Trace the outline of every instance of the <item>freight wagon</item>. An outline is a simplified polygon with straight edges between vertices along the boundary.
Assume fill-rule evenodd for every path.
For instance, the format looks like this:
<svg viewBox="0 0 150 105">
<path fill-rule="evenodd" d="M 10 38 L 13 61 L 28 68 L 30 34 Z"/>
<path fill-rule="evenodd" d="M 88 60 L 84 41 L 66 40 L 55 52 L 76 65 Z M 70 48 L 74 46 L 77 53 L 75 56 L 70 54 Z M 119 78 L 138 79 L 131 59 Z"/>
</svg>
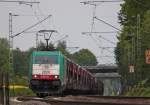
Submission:
<svg viewBox="0 0 150 105">
<path fill-rule="evenodd" d="M 54 95 L 73 94 L 85 94 L 83 93 L 92 94 L 103 94 L 103 84 L 99 82 L 97 82 L 96 78 L 89 72 L 85 69 L 80 66 L 64 56 L 60 51 L 36 51 L 32 53 L 30 64 L 29 75 L 29 87 L 38 95 L 36 96 L 42 97 L 50 95 Z"/>
</svg>

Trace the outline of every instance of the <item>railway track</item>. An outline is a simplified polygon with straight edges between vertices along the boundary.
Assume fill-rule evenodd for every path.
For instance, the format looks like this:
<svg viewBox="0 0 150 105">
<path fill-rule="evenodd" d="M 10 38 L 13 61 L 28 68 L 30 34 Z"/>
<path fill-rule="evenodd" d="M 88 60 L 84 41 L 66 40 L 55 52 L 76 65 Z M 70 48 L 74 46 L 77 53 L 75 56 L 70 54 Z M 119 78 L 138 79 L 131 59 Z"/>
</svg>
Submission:
<svg viewBox="0 0 150 105">
<path fill-rule="evenodd" d="M 40 98 L 28 96 L 25 97 L 21 96 L 23 97 L 19 97 L 16 99 L 23 102 L 26 101 L 37 101 L 49 103 L 52 105 L 150 105 L 150 97 L 122 97 L 106 96 L 74 96 L 58 97 L 52 97 Z"/>
</svg>

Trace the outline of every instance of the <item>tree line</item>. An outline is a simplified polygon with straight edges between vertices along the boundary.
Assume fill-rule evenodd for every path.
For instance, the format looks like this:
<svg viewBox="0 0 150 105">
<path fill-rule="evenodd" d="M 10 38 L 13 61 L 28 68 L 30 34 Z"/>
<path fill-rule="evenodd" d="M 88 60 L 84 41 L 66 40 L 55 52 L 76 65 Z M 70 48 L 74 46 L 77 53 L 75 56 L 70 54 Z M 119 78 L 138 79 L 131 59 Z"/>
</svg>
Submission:
<svg viewBox="0 0 150 105">
<path fill-rule="evenodd" d="M 148 0 L 124 0 L 124 2 L 125 3 L 121 4 L 121 9 L 118 16 L 120 24 L 121 24 L 122 30 L 119 35 L 118 38 L 119 41 L 115 50 L 116 59 L 117 65 L 118 63 L 119 68 L 118 72 L 122 75 L 124 86 L 132 86 L 136 85 L 140 82 L 144 80 L 147 80 L 146 86 L 150 86 L 150 82 L 148 82 L 150 79 L 149 74 L 150 76 L 150 64 L 147 64 L 145 60 L 146 60 L 145 55 L 146 50 L 150 50 L 150 1 Z"/>
</svg>

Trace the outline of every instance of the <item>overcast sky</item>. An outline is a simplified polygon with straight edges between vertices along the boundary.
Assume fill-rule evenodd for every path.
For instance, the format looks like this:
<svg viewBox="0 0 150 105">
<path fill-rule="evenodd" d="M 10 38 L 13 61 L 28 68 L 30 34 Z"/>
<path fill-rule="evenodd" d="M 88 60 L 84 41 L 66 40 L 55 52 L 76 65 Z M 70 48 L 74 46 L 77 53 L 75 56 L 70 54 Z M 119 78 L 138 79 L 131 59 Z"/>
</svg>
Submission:
<svg viewBox="0 0 150 105">
<path fill-rule="evenodd" d="M 106 50 L 98 47 L 115 47 L 117 42 L 117 41 L 116 37 L 117 33 L 106 34 L 92 34 L 92 37 L 87 35 L 83 35 L 82 32 L 89 32 L 91 29 L 92 17 L 93 5 L 87 5 L 81 4 L 82 0 L 39 0 L 41 4 L 33 4 L 32 6 L 28 5 L 13 3 L 4 3 L 0 2 L 0 37 L 4 37 L 8 38 L 9 15 L 9 12 L 19 15 L 20 16 L 13 16 L 13 24 L 12 22 L 13 28 L 13 34 L 15 34 L 34 24 L 40 20 L 45 18 L 46 17 L 51 13 L 52 17 L 46 20 L 46 21 L 30 30 L 28 31 L 38 31 L 42 29 L 54 29 L 58 31 L 58 33 L 53 35 L 51 39 L 52 42 L 56 42 L 55 41 L 60 39 L 66 35 L 70 36 L 65 39 L 68 47 L 74 47 L 87 48 L 93 52 L 98 58 L 98 60 L 100 64 L 111 63 L 115 63 L 115 58 L 114 60 L 112 56 L 114 56 L 113 49 L 110 48 Z M 99 4 L 96 9 L 96 17 L 97 17 L 113 25 L 118 28 L 120 28 L 120 25 L 118 23 L 118 14 L 120 10 L 120 2 L 116 3 L 99 3 Z M 14 48 L 18 47 L 22 50 L 26 50 L 31 47 L 35 46 L 35 33 L 26 34 L 24 33 L 14 39 Z M 93 31 L 99 32 L 112 31 L 118 31 L 111 27 L 97 20 L 95 20 Z M 78 49 L 69 49 L 72 52 L 80 50 Z M 40 37 L 40 40 L 43 40 L 43 37 Z M 104 57 L 102 56 L 111 56 L 109 57 Z M 99 38 L 99 35 L 103 36 Z M 34 0 L 29 0 L 32 1 L 36 1 Z"/>
</svg>

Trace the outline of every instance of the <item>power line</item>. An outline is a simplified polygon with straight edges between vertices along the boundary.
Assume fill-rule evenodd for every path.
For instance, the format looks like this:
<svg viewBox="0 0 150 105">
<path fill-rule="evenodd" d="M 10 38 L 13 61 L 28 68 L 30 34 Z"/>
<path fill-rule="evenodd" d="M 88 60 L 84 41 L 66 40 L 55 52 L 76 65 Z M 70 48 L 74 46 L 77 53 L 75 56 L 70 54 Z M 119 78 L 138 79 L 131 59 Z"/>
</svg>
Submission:
<svg viewBox="0 0 150 105">
<path fill-rule="evenodd" d="M 24 16 L 22 17 L 26 16 L 30 16 L 29 17 L 31 16 L 32 17 L 36 16 L 32 14 L 20 14 L 17 16 Z M 38 15 L 40 14 L 36 15 L 37 16 L 48 16 L 46 15 Z"/>
<path fill-rule="evenodd" d="M 105 49 L 108 48 L 106 49 L 110 48 L 109 49 L 113 48 L 113 49 L 117 47 L 100 47 L 99 48 Z"/>
<path fill-rule="evenodd" d="M 35 33 L 39 31 L 28 31 L 23 33 L 28 33 L 26 34 L 31 33 Z"/>
<path fill-rule="evenodd" d="M 79 2 L 85 4 L 97 3 L 101 3 L 99 2 L 103 3 L 106 2 L 104 3 L 108 2 L 107 3 L 109 2 L 113 3 L 118 2 L 123 2 L 123 0 L 108 0 L 106 1 L 103 0 L 99 1 L 89 1 Z"/>
<path fill-rule="evenodd" d="M 12 39 L 13 38 L 23 33 L 36 26 L 46 20 L 53 15 L 49 15 L 49 16 L 40 21 L 33 25 L 29 27 L 18 33 L 14 35 L 12 35 Z"/>
<path fill-rule="evenodd" d="M 70 36 L 67 35 L 61 38 L 62 39 L 57 40 L 52 44 L 54 44 Z"/>
<path fill-rule="evenodd" d="M 22 4 L 31 3 L 29 4 L 36 3 L 41 3 L 39 2 L 34 2 L 22 1 L 14 1 L 4 0 L 0 0 L 0 2 L 4 2 L 17 3 Z"/>
<path fill-rule="evenodd" d="M 39 17 L 37 15 L 36 9 L 35 11 L 31 5 L 32 12 L 33 10 L 34 15 L 38 21 L 40 21 Z M 42 24 L 40 25 L 46 29 L 44 24 L 40 23 Z"/>
<path fill-rule="evenodd" d="M 119 31 L 122 31 L 118 28 L 117 28 L 109 23 L 103 20 L 96 17 L 93 17 L 96 19 L 100 21 L 113 28 Z"/>
<path fill-rule="evenodd" d="M 90 33 L 99 34 L 109 34 L 114 33 L 118 33 L 120 31 L 104 31 L 100 32 L 82 32 L 82 34 L 92 34 Z"/>
<path fill-rule="evenodd" d="M 6 3 L 4 2 L 9 3 L 16 3 L 23 4 L 27 5 L 32 6 L 32 4 L 39 4 L 41 2 L 33 2 L 25 1 L 21 1 L 17 0 L 19 1 L 14 1 L 4 0 L 0 0 L 0 2 Z"/>
<path fill-rule="evenodd" d="M 113 53 L 108 49 L 113 49 L 117 47 L 98 47 L 102 49 L 102 50 L 106 50 L 111 53 Z"/>
<path fill-rule="evenodd" d="M 103 37 L 100 35 L 99 34 L 99 38 L 101 38 L 112 44 L 116 45 L 116 43 Z"/>
<path fill-rule="evenodd" d="M 102 51 L 103 53 L 104 50 L 108 50 L 106 51 L 110 53 L 110 54 L 114 53 L 108 49 L 104 49 L 101 47 L 98 48 L 103 50 Z"/>
<path fill-rule="evenodd" d="M 44 14 L 41 9 L 39 5 L 39 3 L 37 6 L 39 11 L 41 15 L 45 15 Z"/>
</svg>

